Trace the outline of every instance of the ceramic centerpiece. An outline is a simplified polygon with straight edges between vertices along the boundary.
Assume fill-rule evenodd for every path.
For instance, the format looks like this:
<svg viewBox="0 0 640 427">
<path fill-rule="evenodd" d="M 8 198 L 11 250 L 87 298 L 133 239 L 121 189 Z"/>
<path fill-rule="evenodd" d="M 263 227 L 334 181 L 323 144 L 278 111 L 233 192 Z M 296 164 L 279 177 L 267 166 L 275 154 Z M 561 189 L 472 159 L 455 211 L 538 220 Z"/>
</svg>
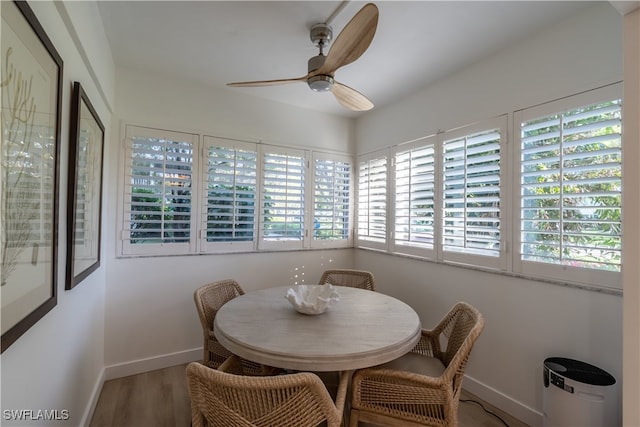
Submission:
<svg viewBox="0 0 640 427">
<path fill-rule="evenodd" d="M 329 284 L 319 285 L 306 285 L 302 284 L 289 288 L 285 297 L 298 312 L 309 315 L 313 315 L 322 314 L 339 301 L 340 297 L 335 287 Z"/>
</svg>

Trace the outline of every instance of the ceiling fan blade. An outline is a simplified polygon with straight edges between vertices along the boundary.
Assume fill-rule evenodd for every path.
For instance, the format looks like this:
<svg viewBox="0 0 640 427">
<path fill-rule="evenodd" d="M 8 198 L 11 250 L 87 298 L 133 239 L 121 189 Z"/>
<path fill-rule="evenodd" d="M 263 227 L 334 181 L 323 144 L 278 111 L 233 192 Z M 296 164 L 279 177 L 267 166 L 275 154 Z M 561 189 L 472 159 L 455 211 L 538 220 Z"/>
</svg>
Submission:
<svg viewBox="0 0 640 427">
<path fill-rule="evenodd" d="M 302 76 L 304 77 L 285 79 L 270 80 L 258 81 L 251 81 L 241 82 L 227 83 L 227 86 L 236 87 L 250 87 L 267 86 L 285 84 L 298 82 L 307 80 L 307 76 Z"/>
<path fill-rule="evenodd" d="M 367 49 L 372 41 L 376 31 L 378 19 L 378 9 L 375 4 L 369 3 L 364 6 L 349 22 L 335 40 L 331 46 L 324 63 L 320 68 L 312 73 L 313 75 L 322 74 L 332 75 L 338 68 L 351 63 L 358 59 Z"/>
<path fill-rule="evenodd" d="M 343 84 L 334 81 L 331 91 L 339 103 L 344 107 L 354 111 L 367 111 L 373 108 L 374 104 L 366 97 L 359 92 Z"/>
</svg>

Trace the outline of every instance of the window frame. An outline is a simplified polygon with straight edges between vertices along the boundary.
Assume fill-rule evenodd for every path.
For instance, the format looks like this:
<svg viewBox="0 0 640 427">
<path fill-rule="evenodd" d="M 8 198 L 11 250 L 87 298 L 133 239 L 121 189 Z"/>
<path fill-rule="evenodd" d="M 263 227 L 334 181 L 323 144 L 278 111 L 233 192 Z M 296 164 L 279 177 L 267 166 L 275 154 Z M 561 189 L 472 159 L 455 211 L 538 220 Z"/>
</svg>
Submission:
<svg viewBox="0 0 640 427">
<path fill-rule="evenodd" d="M 512 258 L 513 270 L 515 274 L 536 278 L 617 291 L 622 290 L 622 273 L 615 271 L 607 271 L 589 268 L 539 262 L 521 259 L 521 213 L 522 206 L 520 174 L 521 158 L 521 125 L 528 121 L 554 114 L 563 114 L 567 111 L 591 105 L 600 102 L 606 102 L 622 98 L 622 83 L 617 83 L 517 111 L 514 114 L 513 120 L 514 138 L 512 163 L 518 167 L 514 169 L 514 176 L 518 178 L 517 185 L 514 181 L 512 193 L 513 207 L 512 211 L 513 225 L 513 243 Z M 620 233 L 622 241 L 622 250 L 624 250 L 624 230 Z M 624 105 L 621 101 L 622 114 L 624 115 Z M 621 141 L 624 145 L 624 130 Z"/>
<path fill-rule="evenodd" d="M 120 200 L 121 204 L 119 223 L 119 240 L 118 238 L 119 255 L 126 256 L 173 255 L 181 255 L 195 252 L 197 245 L 197 217 L 194 217 L 194 210 L 193 201 L 198 197 L 199 181 L 193 178 L 198 176 L 198 165 L 197 156 L 200 139 L 198 134 L 160 129 L 130 124 L 125 124 L 124 129 L 122 166 Z M 131 191 L 132 185 L 126 182 L 132 178 L 132 151 L 131 140 L 134 136 L 188 142 L 192 143 L 191 196 L 190 235 L 189 242 L 183 243 L 163 243 L 138 245 L 130 243 L 130 229 L 124 225 L 132 223 L 127 218 L 128 212 L 127 207 L 131 207 Z M 129 133 L 136 131 L 135 135 Z"/>
<path fill-rule="evenodd" d="M 439 177 L 440 182 L 435 194 L 439 200 L 437 229 L 438 233 L 438 260 L 446 262 L 503 271 L 507 270 L 508 260 L 506 247 L 508 226 L 507 212 L 509 212 L 509 201 L 507 187 L 508 176 L 509 171 L 507 166 L 508 152 L 508 116 L 505 114 L 438 134 L 438 152 L 440 171 Z M 497 257 L 480 254 L 476 254 L 471 251 L 458 251 L 446 250 L 444 243 L 444 187 L 445 183 L 444 176 L 446 164 L 444 157 L 444 146 L 445 142 L 459 138 L 474 135 L 496 129 L 500 135 L 499 172 L 500 176 L 499 193 L 500 206 L 499 211 L 500 224 L 498 228 L 500 246 Z"/>
<path fill-rule="evenodd" d="M 308 246 L 308 226 L 307 221 L 308 199 L 308 161 L 309 155 L 307 150 L 278 146 L 261 146 L 260 156 L 262 168 L 262 172 L 260 178 L 259 199 L 258 242 L 258 250 L 301 250 Z M 300 197 L 301 205 L 302 230 L 299 239 L 282 237 L 284 238 L 265 239 L 265 183 L 269 169 L 265 165 L 265 158 L 270 155 L 277 156 L 283 156 L 301 159 L 302 177 L 302 196 Z M 287 217 L 292 215 L 285 214 Z"/>
<path fill-rule="evenodd" d="M 392 228 L 392 237 L 389 241 L 389 250 L 393 253 L 414 256 L 431 260 L 438 260 L 438 244 L 440 236 L 439 225 L 440 220 L 438 214 L 441 203 L 437 195 L 441 180 L 440 173 L 439 144 L 439 140 L 436 134 L 407 143 L 398 145 L 392 148 L 390 174 L 389 184 L 392 188 L 389 205 L 390 207 L 391 218 L 389 222 Z M 398 182 L 398 156 L 407 153 L 412 153 L 430 146 L 433 152 L 433 180 L 431 185 L 433 194 L 432 202 L 433 206 L 433 233 L 431 246 L 417 243 L 410 240 L 401 240 L 397 239 L 398 231 Z"/>
<path fill-rule="evenodd" d="M 117 229 L 116 256 L 121 258 L 151 256 L 169 256 L 259 252 L 266 251 L 329 249 L 353 247 L 353 207 L 355 166 L 354 157 L 344 153 L 285 146 L 218 136 L 209 133 L 174 130 L 168 130 L 153 126 L 122 122 L 121 127 L 122 142 L 119 163 L 120 170 L 118 187 L 119 191 L 117 215 Z M 132 149 L 130 140 L 134 131 L 137 136 L 156 139 L 184 139 L 188 136 L 192 144 L 191 194 L 192 199 L 190 239 L 189 243 L 133 244 L 127 241 L 131 220 L 126 211 L 131 202 Z M 252 242 L 207 242 L 206 232 L 207 208 L 207 181 L 208 153 L 207 148 L 210 143 L 222 146 L 257 150 L 256 175 L 257 180 L 256 203 L 254 214 L 254 233 Z M 304 159 L 303 174 L 304 185 L 303 222 L 303 239 L 294 241 L 265 241 L 262 237 L 264 223 L 262 199 L 264 194 L 263 180 L 264 156 L 268 153 L 288 153 L 292 155 L 301 155 Z M 310 231 L 313 227 L 313 207 L 315 191 L 310 163 L 310 159 L 316 158 L 341 161 L 349 164 L 349 222 L 348 239 L 330 239 L 314 243 Z"/>
<path fill-rule="evenodd" d="M 311 156 L 311 169 L 310 174 L 313 187 L 312 199 L 308 211 L 310 216 L 307 221 L 307 224 L 313 224 L 310 234 L 309 245 L 313 249 L 336 248 L 344 248 L 353 247 L 354 239 L 354 178 L 355 172 L 353 158 L 349 156 L 333 154 L 321 152 L 313 152 Z M 321 160 L 346 163 L 349 167 L 348 191 L 347 234 L 346 239 L 315 239 L 314 233 L 315 229 L 315 209 L 317 198 L 315 183 L 317 178 L 316 173 L 317 161 Z"/>
<path fill-rule="evenodd" d="M 257 216 L 260 209 L 259 194 L 261 168 L 260 155 L 258 144 L 251 142 L 218 137 L 207 135 L 203 136 L 200 160 L 202 173 L 199 181 L 202 185 L 201 195 L 199 198 L 200 202 L 197 207 L 200 215 L 199 224 L 199 238 L 200 244 L 199 251 L 202 253 L 222 253 L 245 252 L 254 251 L 257 247 L 258 229 Z M 209 147 L 215 146 L 235 150 L 254 152 L 256 157 L 255 180 L 255 192 L 253 198 L 254 202 L 253 225 L 253 237 L 251 241 L 225 241 L 209 242 L 207 237 L 208 229 L 207 225 L 208 215 L 208 177 Z M 234 157 L 234 169 L 236 159 Z"/>
<path fill-rule="evenodd" d="M 389 148 L 380 150 L 359 156 L 356 161 L 356 174 L 354 179 L 356 180 L 355 206 L 355 225 L 354 230 L 356 247 L 363 248 L 386 251 L 390 248 L 388 247 L 390 228 L 390 217 L 389 213 L 390 187 L 389 171 L 391 167 L 391 153 Z M 386 170 L 384 187 L 385 191 L 384 202 L 386 213 L 384 220 L 384 225 L 385 229 L 383 238 L 376 238 L 372 237 L 370 232 L 365 235 L 360 233 L 361 228 L 360 203 L 362 197 L 364 197 L 361 185 L 361 174 L 363 163 L 384 160 Z M 370 230 L 370 220 L 366 228 Z M 367 198 L 369 206 L 371 203 Z"/>
</svg>

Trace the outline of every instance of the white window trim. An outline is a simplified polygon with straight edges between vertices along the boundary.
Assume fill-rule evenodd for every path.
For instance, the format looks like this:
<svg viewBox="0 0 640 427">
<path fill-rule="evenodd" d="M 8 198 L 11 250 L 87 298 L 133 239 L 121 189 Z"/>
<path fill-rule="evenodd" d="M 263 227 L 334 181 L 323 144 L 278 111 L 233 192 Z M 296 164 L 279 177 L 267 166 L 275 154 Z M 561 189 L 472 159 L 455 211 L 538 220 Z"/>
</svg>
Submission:
<svg viewBox="0 0 640 427">
<path fill-rule="evenodd" d="M 515 274 L 554 281 L 617 291 L 622 290 L 622 274 L 617 272 L 550 264 L 531 261 L 522 261 L 520 251 L 520 212 L 521 208 L 519 175 L 521 150 L 521 134 L 520 129 L 521 123 L 533 119 L 547 115 L 601 102 L 609 101 L 613 99 L 622 98 L 622 83 L 617 83 L 532 107 L 515 112 L 513 117 L 514 139 L 512 154 L 512 163 L 514 167 L 514 179 L 518 177 L 518 182 L 513 184 L 512 195 L 512 227 L 513 243 L 512 258 L 513 270 Z"/>
</svg>

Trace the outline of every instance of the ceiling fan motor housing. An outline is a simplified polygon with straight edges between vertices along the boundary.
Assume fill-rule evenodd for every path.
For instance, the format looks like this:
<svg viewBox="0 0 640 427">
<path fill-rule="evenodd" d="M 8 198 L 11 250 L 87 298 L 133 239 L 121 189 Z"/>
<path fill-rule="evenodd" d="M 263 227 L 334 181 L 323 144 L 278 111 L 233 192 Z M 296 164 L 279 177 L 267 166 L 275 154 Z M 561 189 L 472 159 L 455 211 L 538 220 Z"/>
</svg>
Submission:
<svg viewBox="0 0 640 427">
<path fill-rule="evenodd" d="M 332 88 L 334 81 L 333 77 L 329 75 L 320 74 L 312 76 L 307 79 L 307 83 L 311 89 L 317 92 L 323 92 L 328 91 Z M 308 73 L 310 74 L 314 71 L 320 68 L 324 64 L 326 56 L 320 54 L 309 59 L 308 64 Z"/>
<path fill-rule="evenodd" d="M 308 61 L 308 73 L 310 73 L 322 67 L 325 61 L 326 57 L 323 55 L 316 55 L 318 56 L 311 57 Z"/>
</svg>

